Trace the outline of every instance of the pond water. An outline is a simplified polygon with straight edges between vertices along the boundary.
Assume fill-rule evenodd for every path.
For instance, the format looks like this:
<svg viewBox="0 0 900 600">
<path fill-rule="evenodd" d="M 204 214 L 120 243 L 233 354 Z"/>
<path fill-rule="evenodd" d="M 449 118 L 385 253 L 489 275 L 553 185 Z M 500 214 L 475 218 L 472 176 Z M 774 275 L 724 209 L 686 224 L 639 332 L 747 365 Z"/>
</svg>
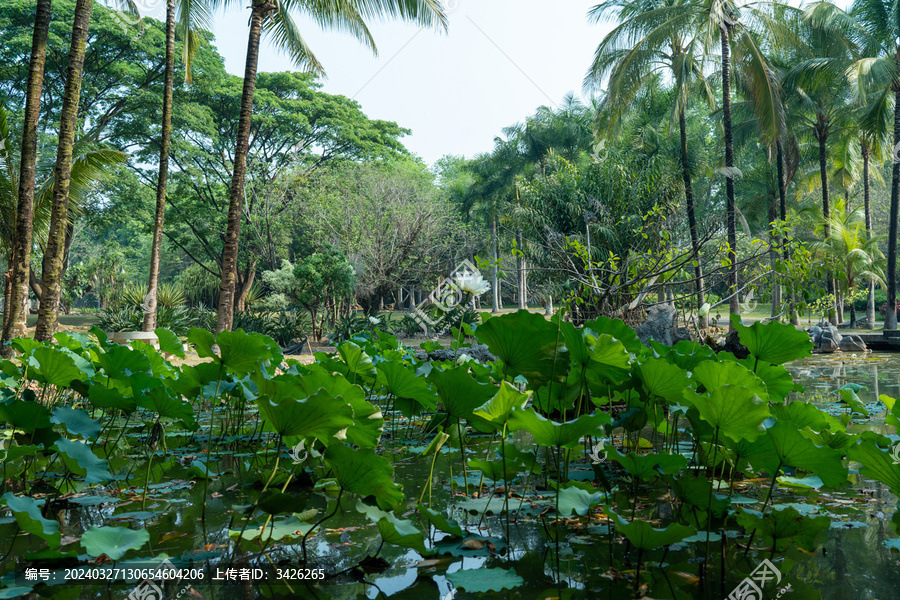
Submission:
<svg viewBox="0 0 900 600">
<path fill-rule="evenodd" d="M 501 516 L 503 500 L 482 487 L 483 497 L 465 497 L 464 481 L 476 490 L 478 473 L 461 474 L 459 449 L 444 448 L 433 463 L 420 457 L 429 439 L 417 439 L 418 431 L 387 419 L 385 454 L 393 454 L 397 479 L 408 498 L 418 499 L 431 480 L 430 505 L 447 517 L 456 519 L 467 533 L 465 546 L 458 540 L 440 543 L 447 536 L 432 529 L 431 539 L 443 552 L 424 558 L 413 550 L 381 543 L 378 530 L 347 497 L 336 503 L 334 494 L 308 491 L 302 480 L 288 489 L 307 494 L 310 507 L 336 515 L 306 541 L 308 560 L 304 565 L 301 543 L 270 544 L 265 551 L 238 553 L 232 540 L 236 508 L 252 503 L 258 494 L 246 474 L 257 455 L 240 437 L 222 440 L 223 454 L 213 468 L 222 475 L 209 483 L 210 502 L 202 519 L 202 484 L 188 466 L 205 445 L 181 434 L 167 436 L 171 460 L 164 483 L 155 484 L 142 508 L 140 483 L 130 480 L 122 490 L 109 485 L 106 494 L 83 497 L 52 507 L 63 537 L 62 550 L 78 551 L 77 538 L 90 526 L 132 524 L 150 530 L 150 542 L 139 552 L 145 561 L 162 553 L 205 570 L 206 580 L 185 586 L 170 581 L 158 591 L 136 590 L 137 580 L 106 583 L 67 570 L 79 560 L 48 562 L 49 583 L 28 594 L 30 598 L 128 598 L 150 600 L 181 598 L 310 598 L 337 600 L 360 598 L 444 600 L 471 598 L 633 598 L 632 581 L 639 563 L 652 582 L 645 591 L 652 598 L 725 598 L 764 559 L 770 559 L 780 575 L 764 588 L 764 598 L 822 598 L 826 600 L 900 599 L 900 556 L 884 543 L 894 537 L 889 521 L 898 501 L 883 485 L 854 475 L 854 485 L 839 492 L 822 492 L 800 485 L 779 484 L 774 495 L 779 504 L 790 504 L 802 513 L 828 516 L 833 524 L 819 539 L 815 553 L 792 550 L 772 554 L 754 545 L 747 553 L 734 542 L 713 543 L 719 569 L 705 586 L 699 576 L 706 543 L 681 543 L 639 555 L 620 535 L 609 535 L 608 520 L 597 507 L 586 515 L 555 522 L 547 517 L 555 495 L 537 474 L 526 489 L 515 485 L 509 503 L 510 524 Z M 848 382 L 865 386 L 858 394 L 870 417 L 852 420 L 847 431 L 870 430 L 889 435 L 893 428 L 884 425 L 885 410 L 877 395 L 900 396 L 900 354 L 873 354 L 858 356 L 818 356 L 786 365 L 806 391 L 792 394 L 795 401 L 811 402 L 832 414 L 846 412 L 835 391 Z M 5 583 L 23 580 L 22 566 L 43 546 L 40 540 L 19 536 L 10 544 L 17 527 L 7 519 L 0 522 L 0 551 Z M 502 592 L 473 593 L 455 589 L 453 573 L 479 568 L 513 570 L 523 582 Z M 635 513 L 666 517 L 665 488 L 638 486 Z M 768 488 L 768 480 L 741 481 L 736 488 L 748 508 L 759 508 Z M 571 456 L 569 478 L 590 481 L 596 478 L 591 463 L 580 454 Z M 617 480 L 619 510 L 628 505 L 631 487 L 625 479 Z M 474 437 L 469 450 L 484 459 L 489 439 Z M 145 567 L 151 564 L 136 558 L 116 564 L 120 568 Z M 209 581 L 233 565 L 233 579 Z M 402 517 L 416 520 L 413 501 Z M 278 569 L 290 575 L 290 584 L 275 577 Z M 530 441 L 520 437 L 516 444 L 525 450 Z M 311 459 L 312 470 L 322 469 Z"/>
</svg>

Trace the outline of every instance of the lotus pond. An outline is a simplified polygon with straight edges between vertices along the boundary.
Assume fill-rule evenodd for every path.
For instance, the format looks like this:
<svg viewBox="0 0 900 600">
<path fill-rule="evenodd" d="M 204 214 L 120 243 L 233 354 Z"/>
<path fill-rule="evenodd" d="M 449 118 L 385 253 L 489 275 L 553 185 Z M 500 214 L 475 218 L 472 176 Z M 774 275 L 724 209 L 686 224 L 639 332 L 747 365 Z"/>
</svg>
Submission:
<svg viewBox="0 0 900 600">
<path fill-rule="evenodd" d="M 183 356 L 182 339 L 158 329 L 161 353 L 144 344 L 113 346 L 98 329 L 89 336 L 58 334 L 52 346 L 16 339 L 17 359 L 3 362 L 0 382 L 0 454 L 3 471 L 0 505 L 0 598 L 392 598 L 448 600 L 454 598 L 761 598 L 888 599 L 900 596 L 899 436 L 900 355 L 813 356 L 806 333 L 778 323 L 736 326 L 749 354 L 741 359 L 692 343 L 646 348 L 623 322 L 600 318 L 581 327 L 521 311 L 454 332 L 459 359 L 444 363 L 423 362 L 387 333 L 359 336 L 308 366 L 284 357 L 273 340 L 253 334 L 192 330 L 187 340 L 208 363 L 177 367 L 165 357 Z M 500 360 L 485 365 L 467 359 L 467 345 L 485 343 Z"/>
</svg>

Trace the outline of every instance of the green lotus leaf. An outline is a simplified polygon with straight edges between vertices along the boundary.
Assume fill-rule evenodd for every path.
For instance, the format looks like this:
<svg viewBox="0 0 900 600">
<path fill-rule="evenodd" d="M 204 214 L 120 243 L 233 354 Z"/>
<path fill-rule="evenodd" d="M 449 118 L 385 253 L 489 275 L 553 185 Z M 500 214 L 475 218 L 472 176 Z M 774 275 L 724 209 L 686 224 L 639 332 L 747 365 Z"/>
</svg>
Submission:
<svg viewBox="0 0 900 600">
<path fill-rule="evenodd" d="M 509 422 L 510 430 L 526 430 L 530 432 L 538 445 L 550 447 L 556 446 L 567 447 L 574 447 L 583 436 L 593 433 L 603 425 L 612 422 L 608 414 L 600 411 L 590 415 L 584 415 L 576 419 L 561 423 L 555 422 L 537 414 L 533 408 L 512 410 Z"/>
<path fill-rule="evenodd" d="M 149 532 L 145 529 L 134 530 L 126 527 L 105 527 L 92 527 L 85 531 L 81 538 L 81 544 L 90 556 L 95 557 L 105 555 L 114 561 L 121 559 L 128 550 L 137 550 L 144 546 L 149 540 Z"/>
<path fill-rule="evenodd" d="M 16 497 L 12 492 L 8 492 L 0 498 L 0 504 L 5 504 L 11 511 L 21 529 L 46 541 L 50 548 L 56 548 L 60 545 L 61 539 L 58 522 L 53 520 L 45 519 L 42 515 L 40 506 L 45 502 L 26 497 Z"/>
<path fill-rule="evenodd" d="M 319 369 L 313 369 L 296 380 L 309 396 L 322 389 L 335 397 L 339 396 L 350 405 L 353 415 L 353 422 L 347 430 L 347 439 L 362 448 L 375 448 L 383 432 L 384 421 L 381 409 L 377 406 L 366 400 L 364 390 L 358 385 L 352 384 L 343 376 L 336 374 L 331 374 Z"/>
<path fill-rule="evenodd" d="M 595 385 L 608 382 L 618 383 L 627 379 L 630 375 L 630 356 L 622 343 L 608 334 L 600 334 L 594 339 L 590 339 L 594 336 L 587 337 L 593 342 L 589 349 L 590 360 L 584 368 L 585 373 L 589 380 Z"/>
<path fill-rule="evenodd" d="M 720 362 L 706 361 L 697 365 L 692 373 L 692 378 L 703 386 L 707 392 L 712 392 L 725 385 L 740 386 L 752 391 L 757 397 L 764 400 L 768 397 L 768 391 L 764 382 L 749 369 L 738 362 L 732 361 L 724 361 Z"/>
<path fill-rule="evenodd" d="M 333 444 L 326 449 L 325 458 L 333 470 L 335 478 L 343 490 L 364 497 L 375 496 L 378 506 L 385 510 L 392 510 L 403 501 L 402 487 L 393 482 L 394 468 L 387 460 L 370 449 L 354 450 L 342 444 Z"/>
<path fill-rule="evenodd" d="M 392 513 L 383 511 L 376 507 L 366 504 L 358 499 L 356 509 L 366 515 L 368 519 L 374 522 L 385 542 L 403 547 L 412 548 L 424 556 L 431 553 L 425 546 L 425 534 L 417 528 L 413 521 L 398 518 Z"/>
<path fill-rule="evenodd" d="M 76 435 L 80 436 L 86 440 L 96 439 L 99 435 L 102 429 L 101 421 L 91 419 L 87 412 L 81 409 L 74 409 L 66 407 L 56 407 L 53 411 L 50 420 L 51 423 L 62 424 L 66 427 L 66 431 L 71 435 Z"/>
<path fill-rule="evenodd" d="M 637 372 L 644 385 L 645 389 L 651 394 L 664 398 L 670 402 L 678 402 L 683 399 L 683 389 L 690 387 L 691 383 L 683 369 L 661 358 L 647 358 L 637 365 Z"/>
<path fill-rule="evenodd" d="M 377 371 L 370 356 L 363 351 L 358 345 L 352 342 L 347 342 L 339 346 L 338 350 L 340 357 L 347 366 L 346 376 L 351 383 L 370 383 L 376 380 L 377 375 Z"/>
<path fill-rule="evenodd" d="M 584 330 L 591 330 L 599 334 L 607 334 L 621 342 L 629 353 L 637 355 L 642 353 L 645 347 L 639 339 L 633 328 L 619 319 L 613 319 L 606 317 L 600 317 L 594 320 L 584 323 Z"/>
<path fill-rule="evenodd" d="M 500 568 L 479 568 L 461 570 L 446 574 L 446 577 L 454 587 L 460 588 L 470 593 L 483 593 L 491 591 L 500 591 L 506 589 L 511 589 L 523 585 L 524 579 L 517 575 L 514 569 L 505 570 Z"/>
<path fill-rule="evenodd" d="M 303 513 L 306 509 L 306 499 L 296 495 L 286 493 L 273 489 L 268 489 L 264 494 L 260 496 L 258 503 L 258 507 L 265 512 L 273 515 L 285 513 Z"/>
<path fill-rule="evenodd" d="M 82 380 L 89 375 L 76 365 L 74 359 L 67 353 L 58 349 L 46 347 L 41 347 L 34 350 L 33 354 L 28 359 L 28 363 L 37 369 L 37 373 L 33 370 L 28 374 L 39 380 L 61 388 L 66 388 L 70 386 L 73 380 Z"/>
<path fill-rule="evenodd" d="M 508 382 L 502 382 L 500 387 L 496 394 L 491 399 L 481 406 L 474 410 L 474 415 L 478 416 L 497 425 L 498 427 L 508 420 L 510 413 L 514 408 L 523 409 L 528 401 L 530 394 L 522 393 L 518 389 Z"/>
<path fill-rule="evenodd" d="M 417 509 L 421 518 L 426 525 L 432 526 L 436 529 L 455 537 L 463 537 L 464 533 L 458 522 L 454 520 L 446 518 L 443 514 L 437 512 L 419 503 Z"/>
<path fill-rule="evenodd" d="M 149 361 L 145 355 L 126 346 L 114 344 L 108 347 L 104 352 L 98 353 L 97 362 L 103 369 L 106 375 L 112 379 L 128 380 L 133 375 L 137 373 L 144 373 L 150 369 Z"/>
<path fill-rule="evenodd" d="M 771 400 L 786 399 L 792 391 L 803 391 L 803 387 L 795 384 L 791 373 L 782 365 L 774 365 L 765 361 L 757 361 L 755 357 L 750 356 L 744 359 L 738 359 L 729 353 L 722 353 L 723 360 L 736 362 L 744 366 L 762 380 L 765 385 Z"/>
<path fill-rule="evenodd" d="M 499 460 L 490 461 L 477 459 L 468 460 L 468 466 L 470 470 L 480 470 L 485 477 L 495 482 L 503 481 L 507 482 L 517 477 L 519 473 L 519 466 L 511 461 L 507 461 L 505 472 L 503 462 Z"/>
<path fill-rule="evenodd" d="M 625 535 L 636 548 L 643 550 L 651 550 L 673 544 L 697 533 L 696 528 L 674 523 L 663 529 L 655 529 L 649 522 L 641 520 L 627 521 L 607 507 L 606 512 L 615 523 L 617 531 Z"/>
<path fill-rule="evenodd" d="M 574 513 L 580 516 L 584 516 L 588 514 L 592 508 L 607 498 L 606 494 L 599 491 L 592 493 L 575 486 L 571 486 L 560 490 L 558 499 L 559 513 L 560 516 L 569 516 Z"/>
<path fill-rule="evenodd" d="M 343 431 L 353 424 L 353 409 L 342 397 L 334 397 L 324 389 L 304 399 L 305 390 L 284 380 L 272 381 L 275 391 L 261 390 L 256 402 L 265 421 L 272 430 L 282 436 L 315 437 L 327 445 L 332 443 L 336 434 Z"/>
<path fill-rule="evenodd" d="M 792 506 L 782 507 L 777 507 L 761 518 L 757 513 L 743 510 L 738 513 L 737 522 L 748 531 L 755 531 L 762 536 L 763 544 L 773 547 L 776 552 L 783 552 L 793 544 L 807 551 L 813 551 L 816 547 L 815 541 L 821 533 L 828 530 L 831 525 L 831 520 L 828 516 L 812 517 L 803 515 Z"/>
<path fill-rule="evenodd" d="M 523 375 L 533 390 L 545 385 L 551 381 L 558 382 L 563 381 L 568 370 L 569 356 L 564 344 L 564 339 L 557 327 L 542 316 L 525 310 L 520 310 L 514 313 L 492 318 L 480 325 L 474 333 L 480 342 L 488 345 L 490 351 L 502 361 L 507 375 L 511 377 Z"/>
<path fill-rule="evenodd" d="M 712 490 L 712 483 L 705 477 L 698 477 L 684 476 L 672 480 L 673 491 L 678 499 L 683 503 L 704 511 L 710 510 L 710 498 L 712 498 L 711 508 L 714 514 L 721 516 L 729 509 L 729 502 L 727 497 L 723 499 L 711 494 Z"/>
<path fill-rule="evenodd" d="M 51 413 L 42 405 L 36 402 L 22 400 L 11 396 L 0 400 L 0 421 L 7 423 L 15 429 L 20 429 L 29 435 L 39 429 L 44 429 L 50 426 Z"/>
<path fill-rule="evenodd" d="M 155 387 L 146 391 L 138 400 L 138 406 L 156 412 L 160 417 L 180 420 L 187 429 L 197 429 L 194 410 L 191 404 L 184 401 L 170 389 L 166 387 Z"/>
<path fill-rule="evenodd" d="M 805 437 L 791 424 L 779 421 L 767 430 L 766 435 L 755 441 L 751 448 L 750 462 L 757 468 L 762 468 L 773 476 L 781 466 L 790 466 L 810 472 L 818 476 L 827 487 L 838 487 L 847 482 L 848 469 L 842 465 L 840 453 L 828 448 L 816 446 L 813 442 Z"/>
<path fill-rule="evenodd" d="M 893 494 L 900 495 L 900 464 L 897 464 L 891 452 L 880 449 L 873 439 L 863 439 L 856 444 L 850 447 L 847 453 L 848 458 L 861 463 L 860 474 L 864 476 L 881 482 L 888 486 Z"/>
<path fill-rule="evenodd" d="M 425 410 L 432 412 L 436 409 L 438 396 L 434 390 L 430 389 L 424 377 L 417 377 L 414 371 L 398 361 L 382 361 L 377 366 L 377 383 L 383 387 L 385 391 L 394 397 L 394 407 L 409 419 Z"/>
<path fill-rule="evenodd" d="M 865 408 L 857 393 L 850 389 L 841 389 L 839 392 L 844 403 L 850 407 L 852 412 L 860 414 L 864 416 L 869 416 L 868 412 Z"/>
<path fill-rule="evenodd" d="M 821 432 L 829 429 L 833 432 L 839 432 L 844 431 L 844 426 L 836 419 L 810 403 L 800 402 L 792 402 L 786 405 L 780 404 L 771 405 L 772 414 L 778 421 L 788 423 L 799 429 L 810 428 L 814 431 Z"/>
<path fill-rule="evenodd" d="M 644 480 L 666 474 L 672 475 L 687 467 L 687 459 L 679 454 L 671 454 L 663 453 L 642 455 L 632 452 L 624 455 L 612 448 L 607 454 L 607 458 L 614 460 L 620 464 L 629 473 Z"/>
<path fill-rule="evenodd" d="M 808 335 L 805 331 L 797 329 L 792 325 L 773 320 L 764 325 L 760 320 L 748 327 L 741 324 L 739 315 L 732 315 L 731 322 L 738 334 L 741 342 L 755 359 L 779 365 L 812 355 L 813 344 Z"/>
<path fill-rule="evenodd" d="M 241 529 L 229 530 L 229 537 L 233 539 L 241 538 L 248 541 L 252 541 L 262 537 L 263 540 L 269 540 L 278 541 L 286 539 L 291 540 L 300 538 L 312 529 L 314 525 L 306 522 L 295 514 L 284 519 L 272 519 L 268 526 L 263 530 L 262 524 L 256 527 L 248 527 L 241 536 Z"/>
<path fill-rule="evenodd" d="M 93 406 L 103 409 L 115 409 L 133 413 L 137 406 L 136 398 L 129 396 L 124 396 L 121 391 L 115 388 L 109 388 L 95 384 L 91 384 L 88 389 L 88 398 Z"/>
<path fill-rule="evenodd" d="M 158 340 L 160 352 L 171 354 L 183 359 L 185 357 L 183 344 L 176 334 L 170 330 L 165 328 L 157 328 L 154 332 Z"/>
<path fill-rule="evenodd" d="M 698 410 L 701 419 L 719 430 L 721 434 L 735 441 L 742 439 L 754 440 L 766 431 L 762 423 L 770 416 L 768 405 L 760 401 L 757 395 L 758 387 L 747 388 L 742 385 L 725 384 L 715 388 L 711 393 L 699 394 L 691 389 L 684 390 L 684 398 Z M 708 363 L 702 363 L 698 369 L 703 365 Z"/>
<path fill-rule="evenodd" d="M 71 472 L 85 477 L 85 483 L 99 483 L 111 480 L 113 478 L 108 469 L 107 461 L 99 458 L 92 452 L 90 447 L 84 442 L 59 438 L 55 444 L 64 463 Z"/>
<path fill-rule="evenodd" d="M 460 419 L 471 419 L 474 415 L 474 411 L 484 404 L 495 395 L 497 388 L 491 384 L 480 383 L 473 378 L 465 367 L 457 367 L 442 371 L 435 368 L 428 377 L 434 383 L 443 406 L 451 418 Z"/>
</svg>

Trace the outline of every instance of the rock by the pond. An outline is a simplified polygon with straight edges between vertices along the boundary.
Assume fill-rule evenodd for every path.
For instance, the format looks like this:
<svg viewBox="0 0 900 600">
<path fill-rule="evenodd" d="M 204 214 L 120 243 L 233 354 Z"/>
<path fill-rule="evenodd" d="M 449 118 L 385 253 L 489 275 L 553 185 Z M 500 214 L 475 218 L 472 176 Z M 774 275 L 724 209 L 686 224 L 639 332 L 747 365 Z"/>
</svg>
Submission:
<svg viewBox="0 0 900 600">
<path fill-rule="evenodd" d="M 417 360 L 446 361 L 454 361 L 465 355 L 481 363 L 491 362 L 497 360 L 496 356 L 489 352 L 487 344 L 477 344 L 470 347 L 460 348 L 458 351 L 451 348 L 442 348 L 427 353 L 423 350 L 418 350 L 416 354 Z"/>
<path fill-rule="evenodd" d="M 725 342 L 722 349 L 733 354 L 736 358 L 741 359 L 747 358 L 750 354 L 749 350 L 745 346 L 741 344 L 738 332 L 736 331 L 731 331 L 725 339 Z"/>
<path fill-rule="evenodd" d="M 814 347 L 818 352 L 825 353 L 833 353 L 839 350 L 840 348 L 839 344 L 830 337 L 825 337 L 823 336 L 820 341 L 821 342 Z"/>
<path fill-rule="evenodd" d="M 693 332 L 689 328 L 685 327 L 678 327 L 675 332 L 674 338 L 674 342 L 677 343 L 681 341 L 695 341 L 695 337 Z"/>
<path fill-rule="evenodd" d="M 813 342 L 815 350 L 819 352 L 828 353 L 834 352 L 841 348 L 841 343 L 844 337 L 835 326 L 827 322 L 822 322 L 807 330 Z"/>
<path fill-rule="evenodd" d="M 868 349 L 864 341 L 857 335 L 849 335 L 843 337 L 840 343 L 840 349 L 844 352 L 866 352 Z"/>
<path fill-rule="evenodd" d="M 676 325 L 677 313 L 674 307 L 667 305 L 656 305 L 651 308 L 645 321 L 635 329 L 635 332 L 642 343 L 649 346 L 649 340 L 652 339 L 661 344 L 668 346 L 674 345 L 676 338 Z"/>
</svg>

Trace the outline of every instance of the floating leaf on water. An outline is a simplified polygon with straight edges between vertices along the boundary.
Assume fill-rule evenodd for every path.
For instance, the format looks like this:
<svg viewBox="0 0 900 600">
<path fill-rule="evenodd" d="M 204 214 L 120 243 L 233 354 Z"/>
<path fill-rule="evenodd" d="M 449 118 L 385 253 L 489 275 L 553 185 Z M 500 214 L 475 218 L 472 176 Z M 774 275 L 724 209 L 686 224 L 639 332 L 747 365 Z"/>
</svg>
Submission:
<svg viewBox="0 0 900 600">
<path fill-rule="evenodd" d="M 41 507 L 45 501 L 22 497 L 16 497 L 12 492 L 8 492 L 0 498 L 0 503 L 5 504 L 12 512 L 21 529 L 45 540 L 51 549 L 57 548 L 61 541 L 61 535 L 59 531 L 59 522 L 46 519 L 41 515 Z"/>
<path fill-rule="evenodd" d="M 506 589 L 512 589 L 525 583 L 523 578 L 517 575 L 513 569 L 506 570 L 498 568 L 488 569 L 466 569 L 447 574 L 446 578 L 456 587 L 461 588 L 470 593 L 483 593 L 491 591 L 500 591 Z"/>
<path fill-rule="evenodd" d="M 127 551 L 132 549 L 137 550 L 149 541 L 149 532 L 145 529 L 135 530 L 125 527 L 91 527 L 82 535 L 81 544 L 90 556 L 97 557 L 104 555 L 115 561 L 123 557 Z"/>
</svg>

